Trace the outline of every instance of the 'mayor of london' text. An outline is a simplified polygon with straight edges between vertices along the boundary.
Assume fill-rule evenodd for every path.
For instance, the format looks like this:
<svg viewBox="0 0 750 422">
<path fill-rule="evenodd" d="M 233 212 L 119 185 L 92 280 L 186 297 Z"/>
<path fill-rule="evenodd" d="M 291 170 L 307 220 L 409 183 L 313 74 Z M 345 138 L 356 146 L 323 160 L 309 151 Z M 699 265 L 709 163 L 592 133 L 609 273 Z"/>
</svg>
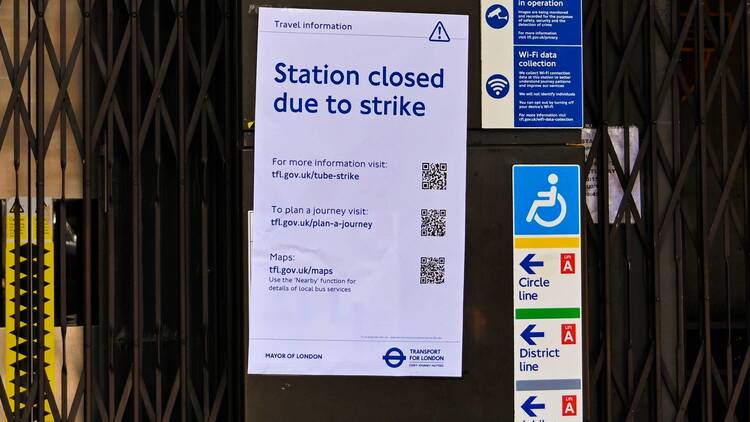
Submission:
<svg viewBox="0 0 750 422">
<path fill-rule="evenodd" d="M 336 23 L 300 22 L 301 21 L 289 22 L 274 20 L 275 27 L 279 29 L 306 29 L 321 30 L 344 31 L 350 31 L 354 28 L 352 25 L 343 23 Z"/>
</svg>

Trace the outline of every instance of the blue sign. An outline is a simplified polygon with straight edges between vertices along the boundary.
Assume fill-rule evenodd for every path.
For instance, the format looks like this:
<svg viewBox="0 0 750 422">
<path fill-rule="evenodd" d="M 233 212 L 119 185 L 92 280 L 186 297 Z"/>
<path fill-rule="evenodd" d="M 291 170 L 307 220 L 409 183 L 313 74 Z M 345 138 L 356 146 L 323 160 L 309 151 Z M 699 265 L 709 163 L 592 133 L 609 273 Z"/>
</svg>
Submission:
<svg viewBox="0 0 750 422">
<path fill-rule="evenodd" d="M 582 128 L 584 123 L 583 102 L 582 0 L 512 0 L 501 4 L 495 0 L 482 0 L 486 8 L 482 28 L 483 45 L 482 72 L 487 84 L 483 104 L 483 128 Z M 500 73 L 513 85 L 501 95 L 497 87 L 490 89 L 489 82 Z M 512 104 L 514 113 L 512 119 L 508 112 Z"/>
<path fill-rule="evenodd" d="M 391 347 L 385 354 L 382 358 L 385 361 L 386 365 L 392 368 L 397 368 L 401 366 L 406 359 L 406 357 L 401 349 L 395 347 Z"/>
<path fill-rule="evenodd" d="M 502 29 L 509 23 L 510 19 L 510 15 L 506 7 L 500 4 L 494 4 L 487 9 L 485 16 L 486 21 L 489 26 L 495 29 Z"/>
<path fill-rule="evenodd" d="M 582 72 L 582 47 L 538 46 L 516 46 L 514 50 L 515 60 L 514 64 L 515 120 L 515 127 L 557 127 L 562 128 L 581 127 L 583 123 Z"/>
<path fill-rule="evenodd" d="M 514 0 L 514 45 L 571 45 L 582 46 L 581 0 L 550 1 Z"/>
<path fill-rule="evenodd" d="M 580 167 L 576 165 L 514 165 L 513 173 L 514 235 L 580 235 Z"/>
</svg>

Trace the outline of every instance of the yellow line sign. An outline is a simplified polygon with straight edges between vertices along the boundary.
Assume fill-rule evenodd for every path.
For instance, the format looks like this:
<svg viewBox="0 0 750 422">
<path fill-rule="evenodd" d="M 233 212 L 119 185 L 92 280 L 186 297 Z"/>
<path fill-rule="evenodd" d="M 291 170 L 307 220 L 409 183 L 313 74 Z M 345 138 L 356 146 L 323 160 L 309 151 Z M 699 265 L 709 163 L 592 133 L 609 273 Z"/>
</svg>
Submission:
<svg viewBox="0 0 750 422">
<path fill-rule="evenodd" d="M 576 236 L 574 237 L 515 237 L 514 242 L 515 248 L 521 249 L 558 248 L 576 248 L 580 247 L 580 237 Z"/>
</svg>

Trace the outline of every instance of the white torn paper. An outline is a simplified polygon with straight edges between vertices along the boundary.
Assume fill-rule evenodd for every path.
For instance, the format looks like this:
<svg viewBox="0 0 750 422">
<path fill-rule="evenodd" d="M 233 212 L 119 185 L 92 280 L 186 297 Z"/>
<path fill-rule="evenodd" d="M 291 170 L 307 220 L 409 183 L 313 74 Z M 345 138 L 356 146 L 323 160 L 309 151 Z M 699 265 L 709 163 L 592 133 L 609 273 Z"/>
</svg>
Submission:
<svg viewBox="0 0 750 422">
<path fill-rule="evenodd" d="M 608 162 L 608 184 L 609 224 L 614 223 L 624 195 L 624 188 L 620 183 L 610 156 Z M 586 177 L 586 203 L 594 223 L 599 223 L 598 212 L 599 196 L 598 181 L 598 163 L 596 158 Z M 626 168 L 625 157 L 625 129 L 621 126 L 610 126 L 607 130 L 614 149 L 620 166 L 624 172 Z M 629 126 L 628 131 L 629 147 L 628 156 L 630 171 L 632 173 L 639 150 L 639 132 L 637 126 Z M 589 127 L 582 129 L 581 136 L 582 142 L 585 148 L 585 154 L 587 159 L 598 130 Z M 642 209 L 640 175 L 637 175 L 632 191 L 632 195 L 639 215 Z M 619 223 L 626 221 L 631 223 L 635 222 L 632 212 L 628 212 L 627 221 L 624 216 Z"/>
</svg>

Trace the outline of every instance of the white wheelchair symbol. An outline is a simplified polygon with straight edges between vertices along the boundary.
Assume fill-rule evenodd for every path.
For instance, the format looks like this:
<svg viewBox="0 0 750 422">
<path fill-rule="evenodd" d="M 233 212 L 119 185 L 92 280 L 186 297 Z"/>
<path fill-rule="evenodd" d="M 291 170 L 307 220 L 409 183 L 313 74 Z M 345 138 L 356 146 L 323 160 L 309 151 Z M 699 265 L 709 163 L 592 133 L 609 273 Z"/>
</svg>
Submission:
<svg viewBox="0 0 750 422">
<path fill-rule="evenodd" d="M 558 177 L 555 173 L 551 173 L 548 177 L 548 181 L 550 184 L 550 190 L 538 192 L 537 195 L 540 199 L 534 200 L 528 213 L 526 218 L 526 222 L 529 223 L 533 220 L 538 224 L 546 228 L 552 228 L 557 226 L 564 220 L 567 211 L 565 199 L 557 190 Z M 536 212 L 541 208 L 548 208 L 555 207 L 558 201 L 560 204 L 560 212 L 557 218 L 550 221 L 542 219 Z"/>
</svg>

